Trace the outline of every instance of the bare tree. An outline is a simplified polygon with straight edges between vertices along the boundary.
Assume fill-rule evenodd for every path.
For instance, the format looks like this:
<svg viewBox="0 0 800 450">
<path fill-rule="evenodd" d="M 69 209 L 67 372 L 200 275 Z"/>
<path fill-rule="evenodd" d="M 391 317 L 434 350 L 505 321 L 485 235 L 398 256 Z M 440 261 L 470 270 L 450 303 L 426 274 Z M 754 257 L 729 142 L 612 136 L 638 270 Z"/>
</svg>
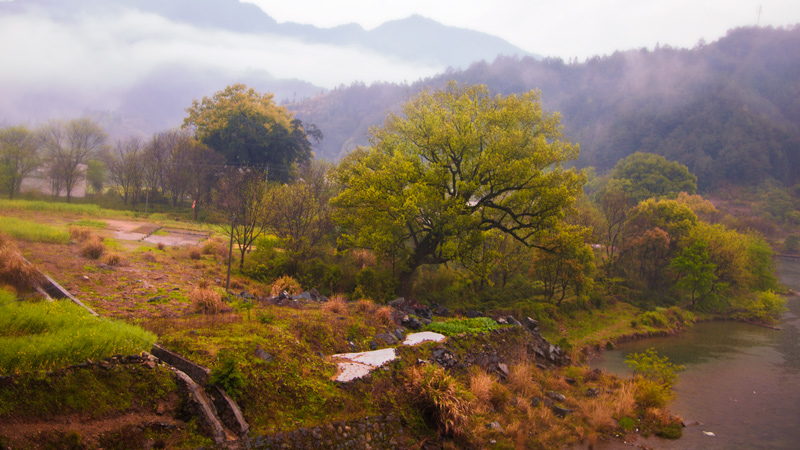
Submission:
<svg viewBox="0 0 800 450">
<path fill-rule="evenodd" d="M 221 155 L 208 147 L 194 140 L 189 140 L 185 145 L 186 160 L 188 165 L 188 178 L 186 188 L 190 197 L 193 202 L 193 220 L 197 220 L 198 212 L 202 205 L 210 203 L 212 189 L 216 186 L 218 177 L 222 171 L 226 159 Z"/>
<path fill-rule="evenodd" d="M 84 174 L 84 165 L 105 147 L 108 139 L 106 134 L 98 124 L 87 118 L 81 118 L 68 121 L 52 121 L 40 128 L 40 135 L 45 152 L 49 169 L 48 173 L 50 178 L 53 195 L 58 195 L 62 189 L 66 192 L 67 202 L 71 200 L 73 190 Z"/>
<path fill-rule="evenodd" d="M 40 164 L 38 141 L 34 133 L 23 126 L 15 126 L 0 130 L 0 179 L 3 187 L 8 191 L 9 199 L 13 199 L 14 194 L 19 193 L 22 180 Z"/>
<path fill-rule="evenodd" d="M 220 181 L 215 203 L 225 232 L 236 242 L 240 253 L 240 271 L 243 267 L 245 255 L 258 237 L 265 231 L 267 215 L 265 197 L 265 183 L 263 173 L 251 169 L 229 168 Z"/>
<path fill-rule="evenodd" d="M 143 166 L 143 143 L 140 137 L 132 136 L 117 141 L 114 150 L 106 157 L 105 162 L 109 172 L 111 182 L 121 193 L 125 205 L 131 204 L 135 206 L 138 201 L 139 194 L 142 188 L 143 184 L 144 171 Z"/>
<path fill-rule="evenodd" d="M 290 256 L 295 262 L 300 258 L 304 257 L 332 231 L 333 223 L 331 218 L 329 201 L 334 196 L 334 187 L 326 177 L 328 166 L 323 163 L 311 163 L 302 168 L 300 178 L 297 182 L 272 188 L 267 196 L 268 208 L 268 224 L 273 232 L 283 240 L 283 245 Z"/>
<path fill-rule="evenodd" d="M 171 196 L 172 206 L 178 206 L 179 201 L 182 206 L 192 175 L 193 165 L 191 161 L 192 156 L 192 149 L 194 145 L 193 138 L 188 130 L 175 129 L 162 133 L 165 144 L 171 146 L 166 153 L 163 162 L 162 180 L 164 192 Z"/>
</svg>

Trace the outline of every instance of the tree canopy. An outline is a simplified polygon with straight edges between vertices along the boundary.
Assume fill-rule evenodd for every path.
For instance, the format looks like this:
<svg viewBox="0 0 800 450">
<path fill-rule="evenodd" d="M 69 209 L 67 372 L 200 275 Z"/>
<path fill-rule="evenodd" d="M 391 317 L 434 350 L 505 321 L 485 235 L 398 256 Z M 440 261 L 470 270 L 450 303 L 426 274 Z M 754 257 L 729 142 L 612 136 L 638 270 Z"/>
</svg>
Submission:
<svg viewBox="0 0 800 450">
<path fill-rule="evenodd" d="M 187 108 L 188 116 L 184 120 L 184 126 L 193 129 L 198 140 L 223 155 L 229 165 L 248 166 L 263 169 L 270 168 L 270 178 L 283 181 L 291 177 L 292 169 L 296 163 L 302 163 L 311 159 L 313 155 L 308 137 L 301 121 L 293 118 L 290 112 L 276 104 L 272 94 L 262 94 L 242 84 L 234 84 L 210 97 L 205 97 L 200 101 L 194 100 L 191 107 Z M 312 136 L 318 139 L 318 132 L 314 126 Z"/>
<path fill-rule="evenodd" d="M 676 198 L 680 192 L 695 193 L 697 189 L 697 177 L 690 173 L 686 166 L 677 162 L 667 160 L 662 156 L 649 153 L 636 152 L 623 159 L 616 165 L 611 178 L 620 183 L 622 190 L 631 198 L 637 201 L 641 201 L 651 197 L 660 198 Z"/>
<path fill-rule="evenodd" d="M 561 163 L 577 157 L 579 148 L 562 139 L 558 115 L 543 112 L 537 91 L 518 95 L 492 96 L 486 86 L 462 86 L 451 82 L 444 91 L 423 91 L 404 106 L 402 115 L 390 114 L 384 126 L 372 130 L 371 147 L 355 150 L 341 162 L 334 175 L 344 188 L 333 201 L 340 209 L 338 217 L 346 231 L 343 236 L 345 243 L 370 249 L 391 261 L 400 274 L 400 291 L 408 291 L 414 270 L 421 265 L 459 260 L 485 241 L 487 231 L 498 230 L 529 246 L 535 246 L 544 233 L 557 225 L 580 191 L 584 177 L 574 169 L 564 169 Z"/>
</svg>

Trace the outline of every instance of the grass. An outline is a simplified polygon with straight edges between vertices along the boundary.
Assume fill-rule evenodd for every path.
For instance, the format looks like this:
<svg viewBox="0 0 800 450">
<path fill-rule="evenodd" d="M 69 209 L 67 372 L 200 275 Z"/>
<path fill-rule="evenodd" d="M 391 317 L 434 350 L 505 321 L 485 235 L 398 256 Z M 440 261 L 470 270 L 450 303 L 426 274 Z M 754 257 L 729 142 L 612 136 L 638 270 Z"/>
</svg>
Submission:
<svg viewBox="0 0 800 450">
<path fill-rule="evenodd" d="M 62 228 L 59 228 L 13 217 L 0 217 L 0 231 L 7 234 L 16 239 L 29 242 L 36 242 L 62 244 L 68 244 L 70 240 L 69 233 Z"/>
<path fill-rule="evenodd" d="M 104 221 L 87 219 L 82 219 L 68 225 L 81 227 L 100 228 L 108 228 L 108 223 Z"/>
<path fill-rule="evenodd" d="M 439 333 L 448 336 L 452 336 L 463 333 L 475 333 L 486 332 L 501 328 L 502 326 L 492 319 L 487 317 L 478 317 L 476 318 L 469 318 L 449 320 L 441 322 L 433 322 L 425 326 L 427 330 Z"/>
<path fill-rule="evenodd" d="M 121 322 L 94 317 L 80 307 L 68 301 L 42 302 L 35 303 L 16 301 L 6 292 L 0 300 L 0 373 L 9 374 L 40 370 L 51 370 L 91 359 L 105 358 L 117 354 L 135 354 L 151 348 L 156 336 L 138 327 Z"/>
</svg>

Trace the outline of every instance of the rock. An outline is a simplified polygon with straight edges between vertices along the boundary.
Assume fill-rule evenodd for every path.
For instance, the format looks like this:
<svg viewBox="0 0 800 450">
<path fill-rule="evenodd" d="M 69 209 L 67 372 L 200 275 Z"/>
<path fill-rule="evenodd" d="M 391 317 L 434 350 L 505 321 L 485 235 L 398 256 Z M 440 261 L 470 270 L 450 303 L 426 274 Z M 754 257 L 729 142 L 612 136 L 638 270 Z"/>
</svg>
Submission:
<svg viewBox="0 0 800 450">
<path fill-rule="evenodd" d="M 596 388 L 589 388 L 585 391 L 585 395 L 588 397 L 598 397 L 600 393 L 600 390 Z"/>
<path fill-rule="evenodd" d="M 322 295 L 314 288 L 312 288 L 309 292 L 309 294 L 312 300 L 318 302 L 327 301 L 327 298 Z"/>
<path fill-rule="evenodd" d="M 398 340 L 402 340 L 404 337 L 404 331 L 406 331 L 402 328 L 397 328 L 394 330 L 394 334 L 395 336 Z"/>
<path fill-rule="evenodd" d="M 401 325 L 407 328 L 414 330 L 418 330 L 422 328 L 422 323 L 416 318 L 412 316 L 405 315 L 401 320 Z"/>
<path fill-rule="evenodd" d="M 584 381 L 588 382 L 591 381 L 596 381 L 600 379 L 602 375 L 602 370 L 598 369 L 594 369 L 591 371 L 587 372 L 584 376 Z"/>
<path fill-rule="evenodd" d="M 481 317 L 484 315 L 480 312 L 475 310 L 468 310 L 467 312 L 466 310 L 465 316 L 468 318 L 474 318 Z"/>
<path fill-rule="evenodd" d="M 165 299 L 161 296 L 155 296 L 147 300 L 148 303 L 157 303 L 162 301 Z"/>
<path fill-rule="evenodd" d="M 486 428 L 494 431 L 503 432 L 504 430 L 502 426 L 497 421 L 486 424 Z"/>
<path fill-rule="evenodd" d="M 497 363 L 497 368 L 502 377 L 504 378 L 509 376 L 509 370 L 507 365 L 503 363 Z"/>
<path fill-rule="evenodd" d="M 551 410 L 558 416 L 562 418 L 566 417 L 566 416 L 572 412 L 572 410 L 553 405 L 552 407 L 551 405 Z"/>
<path fill-rule="evenodd" d="M 374 336 L 375 341 L 382 341 L 388 345 L 394 345 L 398 343 L 398 340 L 394 334 L 390 333 L 379 333 Z"/>
<path fill-rule="evenodd" d="M 239 297 L 247 299 L 253 299 L 253 297 L 250 293 L 245 290 L 239 294 Z"/>
<path fill-rule="evenodd" d="M 442 347 L 439 347 L 432 350 L 431 356 L 433 361 L 439 365 L 444 368 L 449 368 L 453 366 L 459 362 L 452 353 L 448 350 Z"/>
<path fill-rule="evenodd" d="M 517 320 L 512 316 L 507 316 L 505 319 L 509 325 L 518 326 L 522 327 L 523 326 L 522 323 Z"/>
<path fill-rule="evenodd" d="M 143 362 L 142 365 L 150 369 L 155 369 L 157 365 L 155 361 L 149 360 L 147 360 Z"/>
<path fill-rule="evenodd" d="M 561 394 L 554 391 L 548 391 L 547 393 L 546 391 L 546 396 L 556 401 L 563 402 L 566 400 L 565 396 Z"/>
<path fill-rule="evenodd" d="M 369 345 L 370 349 L 372 350 L 376 350 L 378 349 L 378 345 L 375 341 L 371 341 Z"/>
<path fill-rule="evenodd" d="M 399 308 L 405 303 L 405 299 L 403 297 L 399 297 L 389 302 L 388 301 L 388 305 L 394 308 Z"/>
<path fill-rule="evenodd" d="M 272 362 L 275 358 L 270 354 L 264 350 L 260 348 L 256 348 L 254 355 L 258 358 L 266 362 Z"/>
<path fill-rule="evenodd" d="M 279 293 L 278 298 L 279 300 L 283 300 L 290 299 L 291 297 L 287 291 L 285 290 L 284 290 Z"/>
<path fill-rule="evenodd" d="M 436 303 L 432 303 L 430 307 L 434 315 L 436 315 L 444 317 L 448 317 L 450 314 L 450 312 L 448 308 L 442 305 L 440 305 Z"/>
<path fill-rule="evenodd" d="M 108 370 L 111 368 L 111 364 L 107 361 L 102 361 L 102 360 L 98 362 L 98 365 L 102 368 L 106 370 Z"/>
<path fill-rule="evenodd" d="M 539 325 L 538 321 L 529 317 L 527 317 L 523 319 L 523 326 L 532 332 L 538 332 L 539 330 Z"/>
<path fill-rule="evenodd" d="M 536 396 L 538 397 L 533 397 L 531 400 L 531 406 L 535 407 L 539 405 L 541 402 L 542 401 L 540 397 Z"/>
<path fill-rule="evenodd" d="M 426 306 L 418 306 L 414 308 L 414 312 L 416 316 L 423 320 L 427 320 L 432 321 L 433 316 L 432 312 L 430 308 Z"/>
<path fill-rule="evenodd" d="M 496 319 L 496 322 L 501 325 L 508 325 L 508 322 L 505 317 L 500 317 Z"/>
<path fill-rule="evenodd" d="M 573 378 L 567 377 L 564 378 L 564 379 L 568 384 L 573 385 L 577 383 L 577 380 Z"/>
<path fill-rule="evenodd" d="M 703 425 L 698 421 L 686 421 L 681 424 L 684 427 L 689 427 Z"/>
</svg>

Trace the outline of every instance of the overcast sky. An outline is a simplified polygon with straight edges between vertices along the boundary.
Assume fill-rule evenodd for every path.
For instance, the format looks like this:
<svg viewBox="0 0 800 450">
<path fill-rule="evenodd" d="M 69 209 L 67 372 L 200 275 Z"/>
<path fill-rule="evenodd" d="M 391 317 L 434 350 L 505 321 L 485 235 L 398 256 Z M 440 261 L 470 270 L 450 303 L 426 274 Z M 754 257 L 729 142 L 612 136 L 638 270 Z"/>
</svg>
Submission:
<svg viewBox="0 0 800 450">
<path fill-rule="evenodd" d="M 657 44 L 692 48 L 701 38 L 711 42 L 723 36 L 731 28 L 756 25 L 759 20 L 758 10 L 761 6 L 760 24 L 776 26 L 800 23 L 800 0 L 425 0 L 244 0 L 258 5 L 279 22 L 295 22 L 327 27 L 356 22 L 368 30 L 390 20 L 403 18 L 416 13 L 447 25 L 473 29 L 499 36 L 529 52 L 568 59 L 576 57 L 580 60 L 596 55 L 610 54 L 614 51 L 645 47 L 652 49 Z"/>
</svg>

